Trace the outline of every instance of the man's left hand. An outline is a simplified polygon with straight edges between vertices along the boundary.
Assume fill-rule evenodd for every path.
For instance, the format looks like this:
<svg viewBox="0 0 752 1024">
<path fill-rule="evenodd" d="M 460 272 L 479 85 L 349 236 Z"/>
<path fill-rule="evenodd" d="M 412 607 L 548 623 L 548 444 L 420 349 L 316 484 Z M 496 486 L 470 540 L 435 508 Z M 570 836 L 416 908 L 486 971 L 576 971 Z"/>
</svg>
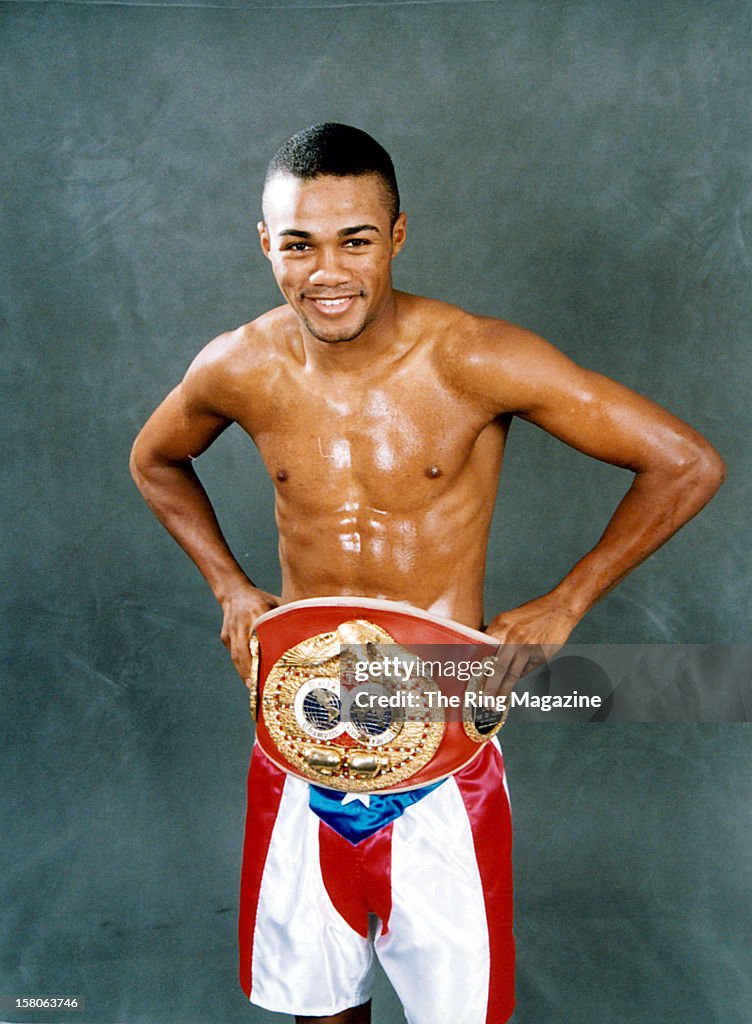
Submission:
<svg viewBox="0 0 752 1024">
<path fill-rule="evenodd" d="M 495 695 L 508 696 L 520 678 L 546 662 L 563 647 L 581 616 L 570 609 L 564 608 L 554 595 L 549 594 L 511 610 L 500 613 L 488 625 L 486 632 L 502 644 L 497 656 L 497 672 L 483 691 Z"/>
</svg>

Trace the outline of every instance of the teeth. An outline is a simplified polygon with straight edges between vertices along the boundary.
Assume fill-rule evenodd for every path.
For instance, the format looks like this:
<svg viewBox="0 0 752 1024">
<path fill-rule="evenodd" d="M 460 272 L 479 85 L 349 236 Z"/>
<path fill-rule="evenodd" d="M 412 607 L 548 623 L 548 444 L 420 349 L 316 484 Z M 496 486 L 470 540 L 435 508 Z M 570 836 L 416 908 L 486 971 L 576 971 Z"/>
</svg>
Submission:
<svg viewBox="0 0 752 1024">
<path fill-rule="evenodd" d="M 315 301 L 326 306 L 330 306 L 334 307 L 342 305 L 349 301 L 349 297 L 334 299 L 320 298 Z"/>
</svg>

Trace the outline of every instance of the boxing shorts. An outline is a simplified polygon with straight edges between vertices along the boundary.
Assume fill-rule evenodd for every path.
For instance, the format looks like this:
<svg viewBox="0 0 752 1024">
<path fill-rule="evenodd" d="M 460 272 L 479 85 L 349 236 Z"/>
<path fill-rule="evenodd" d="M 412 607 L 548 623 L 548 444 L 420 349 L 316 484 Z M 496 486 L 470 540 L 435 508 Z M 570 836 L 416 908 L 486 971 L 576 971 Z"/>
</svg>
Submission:
<svg viewBox="0 0 752 1024">
<path fill-rule="evenodd" d="M 310 1016 L 331 1015 L 369 1000 L 378 958 L 413 1024 L 504 1024 L 514 1007 L 514 946 L 512 928 L 511 819 L 500 748 L 483 735 L 499 727 L 460 710 L 453 721 L 438 722 L 420 707 L 412 718 L 342 721 L 350 666 L 346 646 L 377 660 L 394 645 L 410 652 L 438 642 L 478 645 L 479 660 L 494 645 L 486 635 L 392 602 L 348 598 L 298 602 L 275 610 L 257 621 L 259 687 L 257 733 L 248 780 L 248 810 L 242 872 L 239 927 L 241 987 L 252 1002 L 271 1011 Z M 427 734 L 430 754 L 412 757 L 421 740 L 404 733 L 411 725 Z M 335 660 L 344 652 L 345 666 Z"/>
<path fill-rule="evenodd" d="M 249 774 L 247 823 L 241 883 L 239 937 L 241 987 L 251 1002 L 273 1012 L 325 1017 L 370 1000 L 377 958 L 401 1001 L 409 1024 L 504 1024 L 514 1009 L 514 946 L 512 922 L 511 822 L 500 749 L 491 741 L 471 763 L 452 776 L 427 787 L 396 794 L 343 793 L 310 785 L 276 767 L 256 744 Z"/>
</svg>

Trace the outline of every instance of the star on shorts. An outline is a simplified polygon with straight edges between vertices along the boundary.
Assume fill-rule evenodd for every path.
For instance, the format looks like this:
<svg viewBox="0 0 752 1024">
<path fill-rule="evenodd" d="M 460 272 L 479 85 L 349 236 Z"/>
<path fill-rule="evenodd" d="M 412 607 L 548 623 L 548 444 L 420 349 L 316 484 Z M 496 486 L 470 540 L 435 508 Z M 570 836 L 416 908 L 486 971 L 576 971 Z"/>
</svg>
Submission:
<svg viewBox="0 0 752 1024">
<path fill-rule="evenodd" d="M 342 806 L 343 806 L 358 799 L 366 808 L 370 807 L 370 794 L 364 793 L 347 792 L 342 799 Z"/>
</svg>

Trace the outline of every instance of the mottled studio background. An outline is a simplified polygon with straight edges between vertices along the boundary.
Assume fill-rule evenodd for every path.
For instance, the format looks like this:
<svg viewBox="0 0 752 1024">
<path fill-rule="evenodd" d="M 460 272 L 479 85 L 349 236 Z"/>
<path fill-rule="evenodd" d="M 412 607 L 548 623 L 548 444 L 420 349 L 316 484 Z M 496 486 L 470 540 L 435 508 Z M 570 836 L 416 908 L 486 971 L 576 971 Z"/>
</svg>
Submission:
<svg viewBox="0 0 752 1024">
<path fill-rule="evenodd" d="M 395 265 L 397 285 L 529 325 L 584 363 L 643 391 L 705 431 L 729 461 L 730 479 L 712 506 L 599 606 L 575 634 L 579 642 L 747 643 L 750 614 L 750 292 L 752 233 L 750 150 L 751 4 L 721 0 L 542 0 L 338 3 L 0 3 L 3 237 L 0 292 L 4 519 L 2 753 L 0 995 L 83 994 L 87 1011 L 66 1016 L 5 1013 L 4 1019 L 105 1024 L 264 1024 L 279 1019 L 247 1006 L 235 981 L 235 913 L 250 727 L 244 691 L 218 641 L 219 613 L 200 577 L 153 520 L 126 475 L 129 445 L 141 423 L 206 340 L 277 303 L 275 285 L 254 240 L 260 183 L 268 156 L 291 132 L 317 120 L 345 120 L 375 133 L 394 156 L 410 221 L 410 243 Z M 516 1024 L 750 1024 L 750 849 L 752 739 L 748 725 L 706 721 L 698 724 L 510 724 L 504 732 L 514 809 L 520 974 Z M 590 462 L 521 422 L 514 427 L 489 559 L 488 610 L 517 603 L 550 587 L 594 540 L 628 481 L 622 472 Z M 252 445 L 232 429 L 198 465 L 240 558 L 264 588 L 278 587 L 271 493 Z M 401 1011 L 382 983 L 375 1024 L 398 1024 Z"/>
</svg>

